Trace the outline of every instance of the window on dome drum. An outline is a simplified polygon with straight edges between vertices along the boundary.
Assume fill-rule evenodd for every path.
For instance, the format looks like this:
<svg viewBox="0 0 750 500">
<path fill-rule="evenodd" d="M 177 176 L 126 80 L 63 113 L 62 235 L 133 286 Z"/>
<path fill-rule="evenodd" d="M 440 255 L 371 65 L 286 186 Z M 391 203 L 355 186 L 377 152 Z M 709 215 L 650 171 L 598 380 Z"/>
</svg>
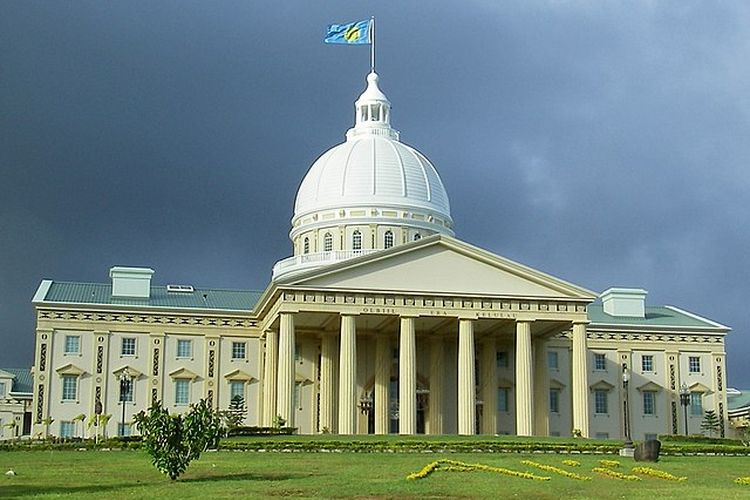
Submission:
<svg viewBox="0 0 750 500">
<path fill-rule="evenodd" d="M 606 371 L 606 358 L 605 354 L 597 353 L 595 353 L 594 356 L 595 358 L 594 369 L 600 371 Z"/>
<path fill-rule="evenodd" d="M 245 383 L 242 381 L 230 381 L 230 401 L 235 399 L 237 397 L 241 397 L 244 401 L 245 397 Z"/>
<path fill-rule="evenodd" d="M 246 359 L 246 342 L 232 342 L 232 359 L 237 360 L 242 359 Z"/>
<path fill-rule="evenodd" d="M 389 230 L 385 232 L 384 237 L 384 248 L 387 249 L 392 247 L 394 243 L 394 236 L 392 231 Z"/>
<path fill-rule="evenodd" d="M 80 354 L 80 336 L 76 335 L 66 335 L 65 339 L 64 354 Z"/>
<path fill-rule="evenodd" d="M 62 401 L 73 401 L 77 400 L 77 387 L 78 377 L 73 375 L 64 375 L 62 378 Z"/>
<path fill-rule="evenodd" d="M 605 390 L 596 390 L 594 394 L 595 396 L 595 414 L 608 414 L 608 392 Z"/>
<path fill-rule="evenodd" d="M 642 371 L 645 372 L 653 372 L 653 355 L 643 355 L 642 358 Z"/>
<path fill-rule="evenodd" d="M 308 237 L 307 236 L 304 240 L 303 251 L 304 254 L 308 254 L 310 251 L 310 242 Z"/>
<path fill-rule="evenodd" d="M 121 356 L 135 356 L 136 352 L 136 339 L 128 337 L 129 338 L 122 338 L 121 343 Z"/>
<path fill-rule="evenodd" d="M 692 373 L 698 373 L 701 371 L 700 364 L 700 357 L 696 356 L 690 356 L 689 359 L 689 372 Z"/>
<path fill-rule="evenodd" d="M 60 426 L 60 437 L 67 438 L 75 437 L 75 422 L 71 421 L 61 421 Z"/>
<path fill-rule="evenodd" d="M 559 413 L 559 403 L 560 389 L 550 389 L 549 396 L 549 411 L 552 413 Z"/>
<path fill-rule="evenodd" d="M 508 366 L 508 352 L 506 351 L 497 351 L 496 354 L 496 367 L 499 368 L 507 368 Z"/>
<path fill-rule="evenodd" d="M 656 401 L 656 393 L 652 391 L 644 391 L 642 395 L 643 401 L 643 411 L 644 415 L 655 415 Z"/>
<path fill-rule="evenodd" d="M 192 358 L 192 340 L 178 339 L 177 342 L 177 358 Z"/>
<path fill-rule="evenodd" d="M 702 394 L 697 392 L 690 392 L 690 416 L 703 416 L 702 399 Z"/>
<path fill-rule="evenodd" d="M 190 381 L 186 379 L 179 379 L 175 381 L 175 404 L 180 405 L 185 405 L 189 404 L 190 400 L 190 396 L 189 392 L 190 386 Z"/>
<path fill-rule="evenodd" d="M 548 351 L 547 354 L 547 358 L 548 368 L 552 370 L 558 370 L 559 368 L 559 359 L 558 352 L 556 351 Z"/>
<path fill-rule="evenodd" d="M 360 231 L 359 230 L 355 230 L 352 236 L 352 249 L 355 250 L 361 250 L 362 248 L 362 235 Z"/>
<path fill-rule="evenodd" d="M 324 236 L 324 250 L 325 252 L 329 252 L 333 250 L 333 238 L 331 234 L 327 232 Z"/>
<path fill-rule="evenodd" d="M 507 388 L 499 387 L 497 393 L 497 411 L 504 412 L 509 412 L 509 389 Z"/>
</svg>

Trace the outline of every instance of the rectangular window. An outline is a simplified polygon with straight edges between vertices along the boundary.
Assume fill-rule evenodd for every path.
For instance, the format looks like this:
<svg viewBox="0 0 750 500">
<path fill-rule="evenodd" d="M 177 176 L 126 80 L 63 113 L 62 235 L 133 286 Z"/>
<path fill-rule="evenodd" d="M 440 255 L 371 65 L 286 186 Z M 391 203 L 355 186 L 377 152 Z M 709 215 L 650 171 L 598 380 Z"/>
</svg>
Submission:
<svg viewBox="0 0 750 500">
<path fill-rule="evenodd" d="M 297 364 L 297 362 L 301 364 L 302 362 L 302 360 L 300 352 L 299 345 L 295 344 L 294 349 L 294 360 Z"/>
<path fill-rule="evenodd" d="M 230 381 L 230 401 L 234 399 L 239 396 L 244 400 L 245 396 L 245 383 L 241 381 Z"/>
<path fill-rule="evenodd" d="M 4 382 L 0 382 L 0 397 L 4 397 L 6 394 L 6 383 Z"/>
<path fill-rule="evenodd" d="M 605 371 L 606 369 L 606 358 L 605 354 L 596 353 L 594 354 L 595 358 L 595 367 L 594 365 L 595 370 L 601 371 Z"/>
<path fill-rule="evenodd" d="M 653 372 L 653 355 L 643 355 L 642 358 L 642 371 L 645 372 Z"/>
<path fill-rule="evenodd" d="M 121 343 L 121 356 L 135 356 L 136 352 L 136 338 L 122 338 Z"/>
<path fill-rule="evenodd" d="M 690 356 L 689 359 L 689 372 L 692 373 L 699 373 L 701 372 L 700 361 L 700 357 L 696 356 Z"/>
<path fill-rule="evenodd" d="M 644 436 L 644 440 L 647 441 L 653 440 L 657 440 L 658 438 L 657 434 L 653 433 L 646 433 Z"/>
<path fill-rule="evenodd" d="M 558 352 L 556 351 L 548 351 L 547 356 L 548 368 L 551 370 L 558 370 L 559 368 L 559 363 Z"/>
<path fill-rule="evenodd" d="M 60 428 L 60 437 L 66 438 L 70 438 L 75 437 L 75 422 L 69 421 L 61 421 Z"/>
<path fill-rule="evenodd" d="M 644 415 L 655 415 L 656 401 L 656 393 L 652 391 L 644 391 L 643 394 L 643 411 Z"/>
<path fill-rule="evenodd" d="M 175 404 L 180 405 L 185 405 L 189 404 L 190 400 L 190 395 L 189 391 L 190 387 L 190 381 L 185 379 L 179 379 L 175 381 Z"/>
<path fill-rule="evenodd" d="M 608 440 L 609 438 L 609 433 L 605 432 L 597 432 L 595 435 L 595 439 L 600 440 Z"/>
<path fill-rule="evenodd" d="M 559 413 L 559 403 L 560 389 L 550 389 L 549 398 L 549 411 L 552 413 Z"/>
<path fill-rule="evenodd" d="M 123 381 L 118 380 L 119 387 L 120 391 L 120 402 L 134 402 L 134 380 L 132 377 Z"/>
<path fill-rule="evenodd" d="M 66 335 L 65 339 L 64 354 L 80 354 L 80 336 L 76 335 Z"/>
<path fill-rule="evenodd" d="M 690 416 L 703 416 L 702 401 L 702 393 L 694 392 L 690 392 Z"/>
<path fill-rule="evenodd" d="M 497 410 L 501 412 L 509 412 L 509 405 L 508 396 L 509 392 L 508 388 L 498 388 L 497 397 Z"/>
<path fill-rule="evenodd" d="M 178 339 L 177 342 L 177 358 L 192 358 L 192 340 Z"/>
<path fill-rule="evenodd" d="M 131 434 L 131 425 L 128 423 L 118 423 L 118 436 L 123 437 L 132 435 Z"/>
<path fill-rule="evenodd" d="M 66 375 L 62 377 L 63 386 L 62 389 L 62 401 L 73 401 L 77 400 L 77 385 L 78 377 L 70 375 Z"/>
<path fill-rule="evenodd" d="M 497 351 L 496 354 L 496 367 L 499 368 L 507 368 L 508 366 L 508 352 L 506 351 Z"/>
<path fill-rule="evenodd" d="M 246 359 L 246 342 L 232 342 L 232 359 L 238 360 L 239 359 Z"/>
<path fill-rule="evenodd" d="M 608 414 L 608 392 L 604 390 L 596 390 L 594 394 L 595 394 L 595 414 Z"/>
</svg>

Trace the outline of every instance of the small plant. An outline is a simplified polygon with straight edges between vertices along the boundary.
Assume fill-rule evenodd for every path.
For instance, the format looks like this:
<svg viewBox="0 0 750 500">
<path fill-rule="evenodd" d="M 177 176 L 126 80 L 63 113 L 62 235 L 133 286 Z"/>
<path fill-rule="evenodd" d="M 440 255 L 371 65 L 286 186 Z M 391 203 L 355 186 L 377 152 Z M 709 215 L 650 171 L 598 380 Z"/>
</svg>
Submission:
<svg viewBox="0 0 750 500">
<path fill-rule="evenodd" d="M 321 434 L 329 434 L 331 433 L 330 429 L 326 426 L 325 426 L 320 430 Z"/>
<path fill-rule="evenodd" d="M 575 438 L 581 438 L 582 436 L 582 431 L 579 429 L 573 429 L 572 432 L 572 436 Z"/>
<path fill-rule="evenodd" d="M 199 458 L 202 452 L 211 447 L 216 447 L 223 432 L 222 419 L 218 412 L 214 411 L 205 399 L 192 406 L 185 415 L 171 414 L 158 402 L 154 403 L 147 413 L 142 411 L 135 415 L 135 422 L 143 440 L 143 446 L 152 458 L 152 462 L 158 470 L 175 480 L 186 470 L 191 461 Z"/>
<path fill-rule="evenodd" d="M 235 395 L 231 401 L 228 410 L 221 413 L 226 423 L 227 428 L 231 430 L 232 429 L 242 426 L 246 417 L 247 412 L 244 398 L 239 395 Z"/>
<path fill-rule="evenodd" d="M 704 417 L 701 423 L 701 429 L 704 431 L 708 431 L 710 437 L 713 437 L 713 433 L 718 431 L 720 426 L 719 420 L 714 410 L 705 410 Z"/>
<path fill-rule="evenodd" d="M 285 426 L 286 422 L 286 418 L 285 420 L 281 415 L 276 415 L 273 420 L 273 427 L 277 428 L 281 428 Z"/>
</svg>

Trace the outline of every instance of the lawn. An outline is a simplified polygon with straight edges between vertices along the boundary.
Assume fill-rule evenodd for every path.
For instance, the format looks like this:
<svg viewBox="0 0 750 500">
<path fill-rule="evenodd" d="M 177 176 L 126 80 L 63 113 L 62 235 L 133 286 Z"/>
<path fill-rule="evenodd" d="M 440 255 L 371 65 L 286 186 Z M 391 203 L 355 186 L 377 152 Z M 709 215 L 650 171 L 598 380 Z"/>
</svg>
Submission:
<svg viewBox="0 0 750 500">
<path fill-rule="evenodd" d="M 678 476 L 688 476 L 687 482 L 676 482 L 644 476 L 641 481 L 625 481 L 602 476 L 590 471 L 602 460 L 617 457 L 598 455 L 519 454 L 351 453 L 262 453 L 225 451 L 209 452 L 192 464 L 184 476 L 174 483 L 151 467 L 147 454 L 140 451 L 19 451 L 0 453 L 0 473 L 12 468 L 19 474 L 13 477 L 0 476 L 0 498 L 181 498 L 262 498 L 286 496 L 305 497 L 430 498 L 493 498 L 512 496 L 523 498 L 682 498 L 750 498 L 750 486 L 737 485 L 732 481 L 737 477 L 750 475 L 750 459 L 746 457 L 664 457 L 655 467 Z M 441 458 L 489 465 L 551 477 L 550 481 L 536 481 L 512 477 L 490 472 L 436 472 L 425 479 L 407 481 L 406 476 Z M 591 481 L 579 481 L 521 464 L 524 458 L 592 477 Z M 630 460 L 616 458 L 623 464 L 615 470 L 627 472 L 636 464 Z M 564 459 L 575 459 L 582 464 L 578 467 L 562 465 Z"/>
</svg>

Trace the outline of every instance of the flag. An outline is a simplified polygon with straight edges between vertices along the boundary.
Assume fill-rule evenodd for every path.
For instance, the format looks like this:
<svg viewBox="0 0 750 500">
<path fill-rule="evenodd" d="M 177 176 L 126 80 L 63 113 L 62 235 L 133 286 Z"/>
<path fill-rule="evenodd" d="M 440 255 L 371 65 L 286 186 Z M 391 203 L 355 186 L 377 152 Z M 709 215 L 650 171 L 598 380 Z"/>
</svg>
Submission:
<svg viewBox="0 0 750 500">
<path fill-rule="evenodd" d="M 324 42 L 330 44 L 347 44 L 351 45 L 362 44 L 371 44 L 371 38 L 370 33 L 371 19 L 344 24 L 332 24 L 328 26 L 326 35 Z"/>
</svg>

